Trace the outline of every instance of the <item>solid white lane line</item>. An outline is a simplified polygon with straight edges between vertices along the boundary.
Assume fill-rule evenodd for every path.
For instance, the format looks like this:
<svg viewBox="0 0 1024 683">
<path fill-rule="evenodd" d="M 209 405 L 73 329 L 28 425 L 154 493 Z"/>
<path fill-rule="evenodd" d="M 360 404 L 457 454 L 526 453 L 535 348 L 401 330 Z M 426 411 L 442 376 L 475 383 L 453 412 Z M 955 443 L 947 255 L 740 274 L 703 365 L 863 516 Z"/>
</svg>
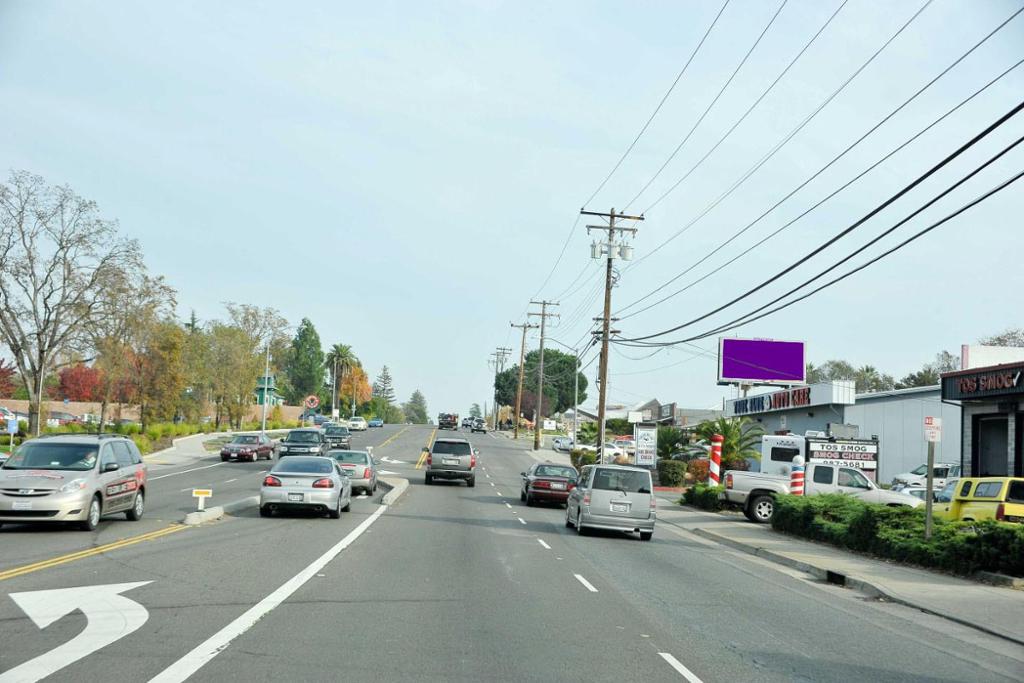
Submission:
<svg viewBox="0 0 1024 683">
<path fill-rule="evenodd" d="M 574 574 L 575 578 L 584 586 L 591 592 L 599 592 L 596 588 L 580 574 Z"/>
<path fill-rule="evenodd" d="M 220 466 L 226 463 L 215 463 L 215 464 L 193 468 L 154 477 L 148 477 L 148 481 L 153 481 L 169 477 L 176 476 L 187 473 L 219 466 Z"/>
<path fill-rule="evenodd" d="M 702 683 L 701 679 L 694 674 L 674 657 L 673 654 L 662 652 L 657 653 L 674 669 L 690 683 Z"/>
<path fill-rule="evenodd" d="M 537 539 L 540 544 L 546 549 L 550 550 L 551 548 L 545 541 L 541 539 Z"/>
<path fill-rule="evenodd" d="M 527 523 L 524 519 L 520 517 L 519 520 L 521 524 L 526 525 Z"/>
<path fill-rule="evenodd" d="M 182 683 L 229 646 L 234 639 L 246 632 L 262 618 L 285 601 L 326 566 L 370 527 L 386 510 L 388 506 L 380 506 L 374 513 L 316 560 L 240 616 L 153 678 L 149 683 Z"/>
<path fill-rule="evenodd" d="M 505 504 L 508 509 L 511 509 L 511 505 L 507 502 Z"/>
</svg>

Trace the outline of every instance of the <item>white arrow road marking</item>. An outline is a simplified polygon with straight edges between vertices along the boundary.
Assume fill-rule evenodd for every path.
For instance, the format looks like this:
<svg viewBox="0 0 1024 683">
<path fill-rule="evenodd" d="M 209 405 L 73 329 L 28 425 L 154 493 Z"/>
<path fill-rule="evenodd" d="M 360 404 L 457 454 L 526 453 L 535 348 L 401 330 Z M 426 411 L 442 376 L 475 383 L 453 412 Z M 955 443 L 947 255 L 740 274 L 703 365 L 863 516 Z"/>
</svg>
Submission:
<svg viewBox="0 0 1024 683">
<path fill-rule="evenodd" d="M 385 470 L 380 470 L 378 473 L 382 475 L 394 475 L 399 473 L 391 471 Z"/>
<path fill-rule="evenodd" d="M 135 631 L 148 620 L 148 611 L 140 604 L 119 594 L 150 583 L 151 581 L 91 586 L 14 593 L 9 596 L 41 630 L 78 609 L 88 618 L 85 629 L 69 641 L 0 675 L 0 683 L 28 683 L 38 681 Z"/>
<path fill-rule="evenodd" d="M 386 456 L 381 457 L 381 461 L 392 464 L 407 464 L 406 461 L 391 459 Z"/>
</svg>

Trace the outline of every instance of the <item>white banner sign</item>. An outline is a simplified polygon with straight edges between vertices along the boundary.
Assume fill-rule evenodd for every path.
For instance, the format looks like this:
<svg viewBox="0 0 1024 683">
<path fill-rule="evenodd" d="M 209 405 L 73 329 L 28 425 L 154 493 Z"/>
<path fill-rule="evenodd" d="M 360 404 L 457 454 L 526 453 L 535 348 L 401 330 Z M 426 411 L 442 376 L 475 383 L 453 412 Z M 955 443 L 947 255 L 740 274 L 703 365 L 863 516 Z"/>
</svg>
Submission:
<svg viewBox="0 0 1024 683">
<path fill-rule="evenodd" d="M 636 452 L 635 455 L 635 465 L 643 467 L 655 467 L 657 458 L 657 428 L 653 426 L 649 427 L 636 426 L 635 431 Z"/>
<path fill-rule="evenodd" d="M 931 442 L 935 443 L 941 441 L 941 418 L 926 416 L 924 420 L 925 437 L 927 442 Z"/>
</svg>

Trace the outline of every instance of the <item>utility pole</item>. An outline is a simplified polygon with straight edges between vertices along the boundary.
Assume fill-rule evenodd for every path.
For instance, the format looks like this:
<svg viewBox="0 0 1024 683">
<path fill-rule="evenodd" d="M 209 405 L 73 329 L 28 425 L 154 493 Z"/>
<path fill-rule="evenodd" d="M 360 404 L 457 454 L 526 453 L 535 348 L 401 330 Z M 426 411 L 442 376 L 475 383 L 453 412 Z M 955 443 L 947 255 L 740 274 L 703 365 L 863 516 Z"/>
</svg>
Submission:
<svg viewBox="0 0 1024 683">
<path fill-rule="evenodd" d="M 494 406 L 493 429 L 498 430 L 499 408 L 497 382 L 498 375 L 504 370 L 504 363 L 508 355 L 512 349 L 507 347 L 497 347 L 495 352 L 491 354 L 494 358 L 493 362 L 495 370 L 494 389 Z"/>
<path fill-rule="evenodd" d="M 336 418 L 340 415 L 340 411 L 337 406 L 337 391 L 338 387 L 337 376 L 337 359 L 336 355 L 333 361 L 332 384 L 332 419 Z"/>
<path fill-rule="evenodd" d="M 521 354 L 520 352 L 519 373 L 515 406 L 514 429 L 514 439 L 518 439 L 519 427 L 519 421 L 521 414 L 521 402 L 524 377 L 525 348 L 526 334 L 528 329 L 540 327 L 539 325 L 527 323 L 519 324 L 510 323 L 511 327 L 522 329 Z"/>
<path fill-rule="evenodd" d="M 581 209 L 581 215 L 602 217 L 608 220 L 608 225 L 586 225 L 588 233 L 592 230 L 599 230 L 607 232 L 607 241 L 601 243 L 594 241 L 591 246 L 591 257 L 598 260 L 603 255 L 607 255 L 604 303 L 602 319 L 601 350 L 599 369 L 599 397 L 598 406 L 599 440 L 598 444 L 599 462 L 604 462 L 606 391 L 608 363 L 608 346 L 611 318 L 611 292 L 613 284 L 613 261 L 616 256 L 625 260 L 632 260 L 633 247 L 620 240 L 616 243 L 616 230 L 621 238 L 628 232 L 632 237 L 638 231 L 634 228 L 626 228 L 615 225 L 617 220 L 627 220 L 640 221 L 645 220 L 643 216 L 631 216 L 618 213 L 612 208 L 609 213 L 592 212 Z"/>
<path fill-rule="evenodd" d="M 270 341 L 268 337 L 266 345 L 265 368 L 262 399 L 261 434 L 265 435 L 266 429 L 266 423 L 269 377 L 269 359 L 270 355 L 269 350 L 269 345 Z"/>
<path fill-rule="evenodd" d="M 540 350 L 538 372 L 538 388 L 536 404 L 536 413 L 534 421 L 534 442 L 533 451 L 540 450 L 540 438 L 542 434 L 544 374 L 544 351 L 545 325 L 547 317 L 560 317 L 556 314 L 547 312 L 547 306 L 559 306 L 558 302 L 543 301 L 530 301 L 531 305 L 541 305 L 542 309 L 540 313 L 529 312 L 527 316 L 537 316 L 541 318 L 540 325 Z"/>
</svg>

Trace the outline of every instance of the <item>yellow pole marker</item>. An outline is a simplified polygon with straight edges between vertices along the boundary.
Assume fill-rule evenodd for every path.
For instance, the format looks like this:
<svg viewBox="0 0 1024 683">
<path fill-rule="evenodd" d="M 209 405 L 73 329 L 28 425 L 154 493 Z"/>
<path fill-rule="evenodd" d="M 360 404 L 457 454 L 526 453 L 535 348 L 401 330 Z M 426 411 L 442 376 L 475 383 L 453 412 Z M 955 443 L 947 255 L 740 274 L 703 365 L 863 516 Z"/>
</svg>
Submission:
<svg viewBox="0 0 1024 683">
<path fill-rule="evenodd" d="M 197 511 L 205 511 L 205 499 L 212 497 L 212 489 L 192 489 L 192 497 L 197 498 Z"/>
</svg>

